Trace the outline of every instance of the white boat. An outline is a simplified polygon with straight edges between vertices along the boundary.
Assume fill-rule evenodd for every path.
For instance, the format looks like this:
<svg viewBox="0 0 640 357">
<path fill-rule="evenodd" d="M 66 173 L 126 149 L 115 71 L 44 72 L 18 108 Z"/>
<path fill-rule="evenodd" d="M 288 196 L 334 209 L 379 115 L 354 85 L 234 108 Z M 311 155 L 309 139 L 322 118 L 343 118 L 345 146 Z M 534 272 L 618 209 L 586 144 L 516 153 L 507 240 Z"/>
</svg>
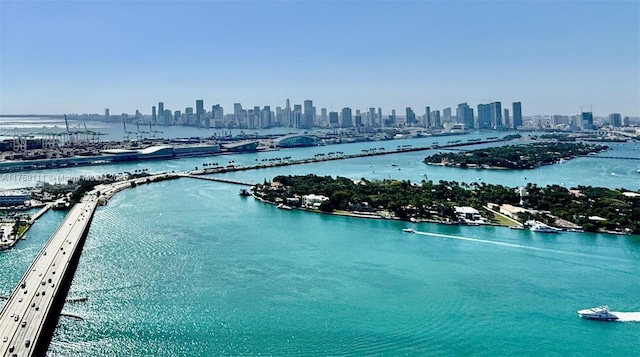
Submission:
<svg viewBox="0 0 640 357">
<path fill-rule="evenodd" d="M 534 232 L 549 233 L 559 233 L 560 231 L 559 229 L 552 227 L 540 222 L 534 220 L 530 220 L 525 223 L 526 226 L 529 226 L 530 231 Z"/>
<path fill-rule="evenodd" d="M 610 321 L 619 319 L 618 317 L 610 312 L 608 306 L 600 306 L 594 308 L 586 309 L 577 311 L 580 317 L 589 319 L 600 320 Z"/>
<path fill-rule="evenodd" d="M 410 228 L 406 228 L 401 230 L 404 232 L 409 233 L 415 233 L 416 231 L 414 229 Z"/>
<path fill-rule="evenodd" d="M 291 207 L 281 203 L 277 205 L 277 208 L 282 209 L 289 210 L 293 209 Z"/>
</svg>

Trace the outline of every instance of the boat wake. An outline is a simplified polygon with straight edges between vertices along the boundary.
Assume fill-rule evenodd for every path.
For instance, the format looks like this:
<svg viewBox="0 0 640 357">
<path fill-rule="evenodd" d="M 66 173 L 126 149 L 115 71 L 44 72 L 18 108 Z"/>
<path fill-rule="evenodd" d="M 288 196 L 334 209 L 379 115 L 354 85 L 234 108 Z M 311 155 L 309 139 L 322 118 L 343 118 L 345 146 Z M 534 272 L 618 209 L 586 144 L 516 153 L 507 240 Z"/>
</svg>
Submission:
<svg viewBox="0 0 640 357">
<path fill-rule="evenodd" d="M 611 313 L 619 318 L 615 321 L 622 322 L 640 322 L 640 312 L 614 312 L 612 311 Z"/>
<path fill-rule="evenodd" d="M 598 255 L 552 249 L 535 247 L 525 245 L 510 243 L 475 238 L 458 236 L 436 233 L 417 231 L 417 230 L 413 233 L 421 235 L 430 236 L 453 239 L 472 242 L 502 246 L 516 248 L 531 250 L 536 251 L 570 255 L 577 256 L 592 258 L 615 259 L 615 258 Z"/>
</svg>

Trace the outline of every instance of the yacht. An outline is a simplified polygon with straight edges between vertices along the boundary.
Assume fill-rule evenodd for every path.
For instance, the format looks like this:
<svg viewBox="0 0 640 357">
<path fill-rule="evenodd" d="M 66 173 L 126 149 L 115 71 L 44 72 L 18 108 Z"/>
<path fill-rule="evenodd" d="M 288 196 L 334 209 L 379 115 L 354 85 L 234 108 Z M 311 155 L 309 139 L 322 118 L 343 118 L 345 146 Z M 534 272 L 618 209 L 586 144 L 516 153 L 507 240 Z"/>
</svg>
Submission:
<svg viewBox="0 0 640 357">
<path fill-rule="evenodd" d="M 240 188 L 239 195 L 244 196 L 251 196 L 251 195 L 250 191 L 244 188 L 242 188 L 241 190 Z"/>
<path fill-rule="evenodd" d="M 594 308 L 586 309 L 577 311 L 580 317 L 589 319 L 600 320 L 610 321 L 619 319 L 617 315 L 612 314 L 607 306 L 600 306 Z"/>
<path fill-rule="evenodd" d="M 277 208 L 282 209 L 289 210 L 293 209 L 291 207 L 286 205 L 282 203 L 281 203 L 277 205 Z"/>
<path fill-rule="evenodd" d="M 409 233 L 415 233 L 416 231 L 414 229 L 410 228 L 406 228 L 401 230 L 404 232 Z"/>
<path fill-rule="evenodd" d="M 559 229 L 549 226 L 543 223 L 537 221 L 531 220 L 532 221 L 527 221 L 525 225 L 529 226 L 530 231 L 534 232 L 549 233 L 559 233 L 560 231 Z"/>
</svg>

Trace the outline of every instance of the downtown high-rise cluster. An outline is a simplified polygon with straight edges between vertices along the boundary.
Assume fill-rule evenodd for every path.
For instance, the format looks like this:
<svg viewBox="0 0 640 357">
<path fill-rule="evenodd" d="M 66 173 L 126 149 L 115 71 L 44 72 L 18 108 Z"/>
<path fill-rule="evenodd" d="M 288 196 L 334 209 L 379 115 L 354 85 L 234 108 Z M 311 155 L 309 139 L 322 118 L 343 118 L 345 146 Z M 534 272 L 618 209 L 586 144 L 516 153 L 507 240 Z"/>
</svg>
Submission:
<svg viewBox="0 0 640 357">
<path fill-rule="evenodd" d="M 195 100 L 195 107 L 186 107 L 184 111 L 167 109 L 162 101 L 151 108 L 151 116 L 146 116 L 137 110 L 134 119 L 138 121 L 149 122 L 154 125 L 180 125 L 213 128 L 265 129 L 275 127 L 288 127 L 301 129 L 320 128 L 342 128 L 366 131 L 367 128 L 402 127 L 420 127 L 436 130 L 447 127 L 456 127 L 462 129 L 514 129 L 523 125 L 521 102 L 513 102 L 511 114 L 506 107 L 503 112 L 501 101 L 478 105 L 476 116 L 473 109 L 466 103 L 459 104 L 454 114 L 451 107 L 440 110 L 433 110 L 427 105 L 421 114 L 417 114 L 411 107 L 406 107 L 404 113 L 398 114 L 395 109 L 383 115 L 382 108 L 371 107 L 366 110 L 353 109 L 346 107 L 338 111 L 329 111 L 325 108 L 317 109 L 311 100 L 306 100 L 301 104 L 291 104 L 288 98 L 283 108 L 279 106 L 272 110 L 271 106 L 258 106 L 244 108 L 241 103 L 234 103 L 232 112 L 225 114 L 224 108 L 218 104 L 212 105 L 210 111 L 205 109 L 204 99 Z M 113 122 L 117 118 L 107 118 Z"/>
</svg>

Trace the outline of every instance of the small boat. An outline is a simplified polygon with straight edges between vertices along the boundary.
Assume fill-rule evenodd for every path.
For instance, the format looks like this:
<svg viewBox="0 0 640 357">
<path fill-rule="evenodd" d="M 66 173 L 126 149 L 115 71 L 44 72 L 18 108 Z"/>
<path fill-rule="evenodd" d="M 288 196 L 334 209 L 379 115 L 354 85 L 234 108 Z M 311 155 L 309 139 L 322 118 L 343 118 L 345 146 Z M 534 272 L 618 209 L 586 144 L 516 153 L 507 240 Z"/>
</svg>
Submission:
<svg viewBox="0 0 640 357">
<path fill-rule="evenodd" d="M 524 230 L 524 227 L 522 226 L 509 226 L 510 229 L 519 230 Z"/>
<path fill-rule="evenodd" d="M 290 210 L 292 209 L 291 207 L 281 203 L 276 206 L 276 207 L 280 209 Z"/>
<path fill-rule="evenodd" d="M 251 196 L 251 195 L 250 191 L 244 188 L 242 188 L 241 190 L 240 188 L 239 195 L 242 196 Z"/>
<path fill-rule="evenodd" d="M 618 317 L 610 312 L 608 306 L 600 306 L 594 308 L 586 309 L 577 311 L 578 315 L 583 318 L 597 320 L 611 321 L 619 319 Z"/>
<path fill-rule="evenodd" d="M 416 231 L 414 229 L 410 228 L 409 228 L 402 229 L 403 232 L 408 233 L 415 233 Z"/>
<path fill-rule="evenodd" d="M 559 229 L 552 227 L 540 222 L 534 220 L 530 220 L 525 223 L 525 225 L 529 226 L 530 231 L 534 232 L 547 233 L 559 233 L 560 231 Z"/>
</svg>

